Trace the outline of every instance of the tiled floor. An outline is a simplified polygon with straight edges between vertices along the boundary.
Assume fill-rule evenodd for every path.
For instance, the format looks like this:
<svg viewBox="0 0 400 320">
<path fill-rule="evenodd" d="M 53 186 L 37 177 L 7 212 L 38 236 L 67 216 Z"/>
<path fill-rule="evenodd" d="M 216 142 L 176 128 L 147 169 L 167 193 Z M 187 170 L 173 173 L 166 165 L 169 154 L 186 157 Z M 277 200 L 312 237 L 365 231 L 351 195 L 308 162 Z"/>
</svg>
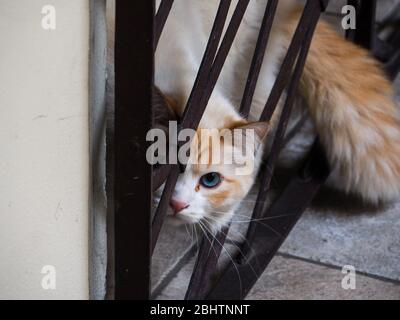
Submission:
<svg viewBox="0 0 400 320">
<path fill-rule="evenodd" d="M 364 205 L 352 198 L 324 188 L 311 207 L 307 210 L 267 269 L 249 294 L 248 299 L 400 299 L 400 201 L 384 208 L 374 209 Z M 195 248 L 189 249 L 192 235 L 183 228 L 164 227 L 153 262 L 153 286 L 156 299 L 179 299 L 183 298 L 193 268 Z M 342 289 L 342 281 L 345 276 L 341 269 L 346 265 L 354 266 L 356 271 L 356 289 L 348 290 Z M 243 214 L 250 214 L 254 205 L 255 191 L 243 203 L 241 210 Z M 381 0 L 380 16 L 394 4 L 400 0 Z M 329 10 L 336 10 L 341 1 L 331 1 L 332 5 Z M 244 225 L 234 226 L 234 234 L 244 229 Z M 400 97 L 400 76 L 395 83 Z M 228 257 L 225 253 L 223 261 L 229 261 Z"/>
</svg>

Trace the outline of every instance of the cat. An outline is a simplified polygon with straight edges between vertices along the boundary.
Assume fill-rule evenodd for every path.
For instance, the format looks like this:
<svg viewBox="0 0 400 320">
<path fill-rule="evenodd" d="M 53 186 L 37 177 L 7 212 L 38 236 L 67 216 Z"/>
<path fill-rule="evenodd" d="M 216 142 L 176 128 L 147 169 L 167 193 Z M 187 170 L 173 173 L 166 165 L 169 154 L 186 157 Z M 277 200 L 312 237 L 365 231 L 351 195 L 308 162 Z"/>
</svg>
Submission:
<svg viewBox="0 0 400 320">
<path fill-rule="evenodd" d="M 354 193 L 367 202 L 374 204 L 391 201 L 400 197 L 400 125 L 392 87 L 378 62 L 373 59 L 367 51 L 345 40 L 326 22 L 321 20 L 317 26 L 300 84 L 300 93 L 309 106 L 307 110 L 326 153 L 331 169 L 328 183 L 349 193 Z M 237 110 L 240 104 L 251 60 L 267 0 L 251 0 L 220 77 L 199 125 L 199 129 L 255 129 L 254 143 L 257 147 L 255 153 L 247 160 L 253 163 L 255 170 L 247 175 L 236 175 L 234 164 L 198 164 L 192 156 L 184 173 L 179 176 L 170 204 L 169 219 L 175 223 L 205 223 L 212 231 L 218 231 L 230 221 L 237 207 L 253 186 L 262 157 L 263 147 L 270 131 L 275 128 L 277 121 L 276 114 L 269 123 L 257 122 L 266 102 L 280 66 L 302 12 L 302 7 L 294 0 L 280 0 L 278 8 L 254 97 L 249 120 L 244 119 Z M 182 115 L 197 73 L 219 3 L 217 0 L 175 0 L 155 54 L 155 83 L 168 98 L 175 113 Z M 232 154 L 238 151 L 233 146 L 224 146 Z M 233 0 L 230 11 L 230 16 L 235 6 Z M 211 149 L 211 154 L 220 151 Z"/>
</svg>

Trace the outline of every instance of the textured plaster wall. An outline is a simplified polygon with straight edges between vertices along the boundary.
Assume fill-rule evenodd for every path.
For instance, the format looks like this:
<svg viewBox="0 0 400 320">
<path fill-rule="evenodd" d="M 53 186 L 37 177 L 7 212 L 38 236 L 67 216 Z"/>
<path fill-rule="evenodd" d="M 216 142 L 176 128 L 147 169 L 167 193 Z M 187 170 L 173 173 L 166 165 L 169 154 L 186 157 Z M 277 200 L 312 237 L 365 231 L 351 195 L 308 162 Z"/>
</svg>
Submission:
<svg viewBox="0 0 400 320">
<path fill-rule="evenodd" d="M 89 1 L 79 0 L 0 0 L 0 35 L 2 43 L 0 50 L 0 269 L 0 299 L 85 299 L 89 297 L 89 123 Z M 42 6 L 52 4 L 56 10 L 56 30 L 46 30 L 42 29 Z M 56 273 L 56 290 L 42 289 L 42 268 L 47 265 L 53 266 Z"/>
</svg>

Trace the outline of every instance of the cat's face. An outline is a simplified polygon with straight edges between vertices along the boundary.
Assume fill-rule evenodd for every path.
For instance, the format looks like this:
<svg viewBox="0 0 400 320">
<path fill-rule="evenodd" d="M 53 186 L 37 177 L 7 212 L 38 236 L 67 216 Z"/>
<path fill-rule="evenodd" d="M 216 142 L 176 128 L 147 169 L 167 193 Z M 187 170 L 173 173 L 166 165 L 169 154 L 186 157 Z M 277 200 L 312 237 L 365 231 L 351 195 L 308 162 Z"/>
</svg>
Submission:
<svg viewBox="0 0 400 320">
<path fill-rule="evenodd" d="M 251 123 L 239 128 L 231 129 L 233 140 L 243 137 L 243 142 L 253 144 L 253 148 L 243 153 L 243 148 L 235 143 L 227 143 L 223 139 L 217 145 L 198 134 L 198 139 L 193 140 L 190 157 L 185 172 L 179 176 L 170 204 L 170 209 L 167 214 L 169 221 L 175 224 L 185 224 L 204 223 L 211 231 L 216 231 L 229 222 L 236 208 L 247 194 L 254 182 L 259 164 L 261 151 L 259 147 L 268 130 L 268 125 L 264 123 Z M 192 151 L 195 144 L 198 152 Z M 235 159 L 240 161 L 230 161 L 225 159 Z M 254 133 L 249 135 L 249 130 Z M 205 139 L 210 143 L 204 143 Z"/>
</svg>

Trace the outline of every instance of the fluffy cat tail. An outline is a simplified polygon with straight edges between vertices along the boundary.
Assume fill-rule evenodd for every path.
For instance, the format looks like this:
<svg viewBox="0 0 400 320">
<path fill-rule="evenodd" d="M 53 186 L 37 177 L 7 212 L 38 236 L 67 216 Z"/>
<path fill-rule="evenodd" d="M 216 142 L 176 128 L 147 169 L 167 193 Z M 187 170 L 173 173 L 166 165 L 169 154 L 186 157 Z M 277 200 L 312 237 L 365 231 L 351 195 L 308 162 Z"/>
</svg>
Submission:
<svg viewBox="0 0 400 320">
<path fill-rule="evenodd" d="M 400 197 L 400 125 L 393 92 L 391 84 L 387 79 L 378 63 L 371 57 L 367 51 L 345 40 L 340 36 L 325 22 L 320 22 L 312 44 L 300 86 L 301 90 L 309 105 L 309 111 L 326 152 L 332 169 L 332 174 L 329 182 L 336 187 L 352 193 L 356 193 L 369 202 L 376 203 L 390 201 Z"/>
</svg>

